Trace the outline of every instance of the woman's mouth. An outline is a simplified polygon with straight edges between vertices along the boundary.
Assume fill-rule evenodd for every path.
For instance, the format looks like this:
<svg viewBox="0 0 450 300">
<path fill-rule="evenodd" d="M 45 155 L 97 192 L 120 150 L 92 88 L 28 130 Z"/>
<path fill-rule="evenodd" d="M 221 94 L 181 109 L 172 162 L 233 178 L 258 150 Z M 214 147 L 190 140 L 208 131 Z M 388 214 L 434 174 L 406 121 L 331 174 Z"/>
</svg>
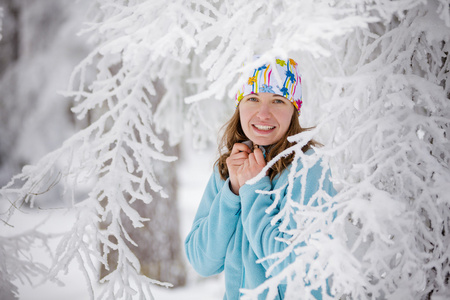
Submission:
<svg viewBox="0 0 450 300">
<path fill-rule="evenodd" d="M 275 127 L 276 126 L 262 125 L 253 124 L 253 128 L 254 126 L 257 130 L 262 131 L 270 131 L 274 129 Z"/>
</svg>

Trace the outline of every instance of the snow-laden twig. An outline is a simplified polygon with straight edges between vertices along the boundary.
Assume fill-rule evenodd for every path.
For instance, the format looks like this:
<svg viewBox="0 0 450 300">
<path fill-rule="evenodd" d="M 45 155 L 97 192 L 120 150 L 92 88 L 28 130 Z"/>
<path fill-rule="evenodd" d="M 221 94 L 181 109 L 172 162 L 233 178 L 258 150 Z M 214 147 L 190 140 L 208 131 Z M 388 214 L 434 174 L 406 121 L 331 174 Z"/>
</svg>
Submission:
<svg viewBox="0 0 450 300">
<path fill-rule="evenodd" d="M 34 284 L 36 278 L 41 279 L 48 273 L 49 267 L 33 256 L 33 251 L 37 248 L 42 248 L 46 249 L 47 253 L 51 253 L 48 244 L 53 235 L 45 234 L 38 230 L 40 225 L 36 226 L 38 227 L 14 235 L 0 238 L 0 295 L 5 299 L 15 299 L 18 294 L 17 285 L 19 281 L 22 284 Z"/>
<path fill-rule="evenodd" d="M 252 64 L 243 65 L 258 53 L 262 59 L 291 56 L 297 58 L 303 77 L 304 97 L 301 124 L 317 128 L 292 138 L 299 143 L 274 159 L 293 153 L 296 157 L 295 163 L 303 163 L 303 169 L 289 174 L 287 203 L 274 218 L 291 238 L 283 241 L 287 246 L 285 250 L 264 259 L 275 262 L 267 274 L 273 276 L 257 289 L 244 291 L 246 299 L 256 299 L 264 290 L 274 297 L 278 284 L 287 283 L 286 298 L 296 298 L 320 287 L 325 291 L 330 278 L 331 293 L 338 297 L 345 294 L 354 299 L 416 299 L 449 294 L 449 209 L 448 200 L 450 176 L 449 65 L 450 15 L 446 1 L 399 0 L 395 1 L 301 1 L 293 0 L 259 1 L 154 0 L 150 1 L 97 0 L 92 4 L 91 23 L 86 24 L 85 31 L 96 45 L 92 51 L 74 70 L 66 94 L 77 101 L 73 111 L 78 117 L 89 120 L 89 126 L 68 139 L 61 147 L 44 157 L 33 166 L 27 166 L 1 190 L 0 196 L 12 206 L 1 217 L 7 223 L 14 211 L 25 203 L 33 205 L 36 198 L 59 181 L 63 185 L 77 215 L 77 221 L 60 241 L 48 276 L 56 280 L 72 260 L 77 259 L 89 285 L 91 298 L 108 299 L 152 298 L 149 283 L 159 283 L 139 275 L 140 264 L 129 247 L 136 244 L 122 222 L 122 216 L 139 228 L 148 220 L 130 205 L 134 202 L 151 203 L 150 191 L 168 196 L 155 173 L 155 161 L 171 162 L 157 133 L 167 129 L 171 146 L 177 144 L 183 135 L 186 122 L 191 122 L 195 142 L 198 147 L 216 139 L 215 131 L 232 112 L 234 93 Z M 293 182 L 298 179 L 305 184 L 308 169 L 320 160 L 324 173 L 330 168 L 339 193 L 331 200 L 321 189 L 324 176 L 319 179 L 319 190 L 311 197 L 321 205 L 314 207 L 290 198 Z M 117 268 L 99 283 L 99 263 L 108 268 L 107 254 L 115 251 L 119 254 Z M 315 149 L 315 155 L 306 156 L 299 149 L 311 137 L 319 139 L 326 146 Z M 293 254 L 294 259 L 282 272 L 275 274 L 274 269 Z M 81 202 L 74 197 L 79 186 L 89 189 Z M 273 211 L 280 200 L 280 190 L 270 192 L 275 201 L 268 211 Z M 297 224 L 296 229 L 287 231 L 289 222 Z M 324 292 L 324 300 L 331 297 Z"/>
</svg>

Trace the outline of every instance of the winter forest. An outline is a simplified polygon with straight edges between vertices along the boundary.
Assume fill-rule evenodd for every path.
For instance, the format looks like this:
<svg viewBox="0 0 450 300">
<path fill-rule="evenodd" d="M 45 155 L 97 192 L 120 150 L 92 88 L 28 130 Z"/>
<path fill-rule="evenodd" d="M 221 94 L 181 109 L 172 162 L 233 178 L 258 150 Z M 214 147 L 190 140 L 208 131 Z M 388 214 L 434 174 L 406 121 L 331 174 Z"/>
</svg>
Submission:
<svg viewBox="0 0 450 300">
<path fill-rule="evenodd" d="M 60 299 L 223 299 L 223 277 L 203 278 L 196 274 L 185 258 L 183 243 L 217 155 L 217 142 L 221 126 L 233 114 L 235 92 L 252 66 L 245 65 L 256 53 L 264 58 L 295 57 L 302 74 L 303 102 L 300 124 L 314 129 L 290 138 L 302 146 L 312 137 L 324 145 L 306 160 L 297 146 L 289 150 L 312 166 L 320 157 L 330 166 L 337 195 L 323 207 L 295 207 L 293 200 L 272 222 L 294 220 L 299 225 L 288 248 L 269 259 L 279 262 L 295 251 L 295 262 L 254 290 L 244 290 L 242 299 L 256 299 L 265 290 L 270 296 L 282 281 L 287 282 L 286 299 L 310 299 L 309 291 L 324 286 L 331 277 L 331 295 L 324 294 L 322 299 L 450 299 L 450 85 L 450 5 L 448 0 L 271 0 L 77 0 L 0 0 L 0 299 L 47 299 L 60 288 Z M 294 247 L 307 240 L 303 247 Z"/>
</svg>

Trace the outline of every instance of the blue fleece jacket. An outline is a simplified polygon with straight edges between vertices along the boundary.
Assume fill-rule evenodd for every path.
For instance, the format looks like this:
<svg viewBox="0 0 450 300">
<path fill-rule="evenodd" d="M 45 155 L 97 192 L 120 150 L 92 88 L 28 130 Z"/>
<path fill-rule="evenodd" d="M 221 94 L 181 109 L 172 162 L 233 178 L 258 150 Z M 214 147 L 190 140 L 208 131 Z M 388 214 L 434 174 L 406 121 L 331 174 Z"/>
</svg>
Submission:
<svg viewBox="0 0 450 300">
<path fill-rule="evenodd" d="M 229 178 L 225 181 L 221 179 L 216 167 L 207 185 L 196 215 L 192 228 L 185 241 L 185 248 L 188 259 L 196 271 L 203 276 L 210 276 L 225 271 L 225 278 L 226 290 L 224 299 L 231 300 L 239 299 L 241 295 L 239 289 L 243 288 L 250 289 L 255 288 L 261 284 L 267 279 L 265 273 L 270 264 L 269 260 L 256 264 L 257 260 L 284 249 L 286 244 L 276 239 L 276 237 L 286 237 L 278 228 L 278 224 L 270 225 L 271 220 L 285 204 L 289 167 L 271 182 L 268 176 L 264 177 L 253 185 L 246 184 L 240 188 L 238 196 L 229 189 Z M 319 187 L 319 180 L 322 175 L 322 168 L 319 162 L 308 170 L 306 181 L 305 205 Z M 269 191 L 283 187 L 282 197 L 276 208 L 266 214 L 266 210 L 273 202 L 272 196 L 256 193 L 257 190 Z M 292 194 L 292 199 L 301 199 L 301 178 L 297 177 Z M 336 193 L 329 179 L 328 171 L 322 189 L 332 196 Z M 279 295 L 277 299 L 283 299 L 284 288 L 279 287 Z M 322 299 L 320 290 L 312 294 L 318 299 Z M 280 264 L 279 269 L 275 269 L 275 273 L 279 273 L 284 266 Z M 264 293 L 259 299 L 265 299 Z M 302 167 L 300 162 L 298 169 Z"/>
</svg>

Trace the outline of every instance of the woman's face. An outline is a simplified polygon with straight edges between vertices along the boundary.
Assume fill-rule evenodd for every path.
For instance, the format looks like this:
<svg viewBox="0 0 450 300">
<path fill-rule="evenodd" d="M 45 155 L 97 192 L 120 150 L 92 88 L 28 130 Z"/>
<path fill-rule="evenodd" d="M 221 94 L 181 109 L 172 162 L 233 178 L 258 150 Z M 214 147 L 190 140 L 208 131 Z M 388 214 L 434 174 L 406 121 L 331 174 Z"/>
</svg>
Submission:
<svg viewBox="0 0 450 300">
<path fill-rule="evenodd" d="M 245 96 L 240 102 L 239 107 L 241 126 L 246 136 L 255 144 L 264 146 L 273 144 L 279 141 L 285 134 L 289 128 L 294 108 L 293 104 L 285 97 L 271 93 L 256 93 Z"/>
</svg>

